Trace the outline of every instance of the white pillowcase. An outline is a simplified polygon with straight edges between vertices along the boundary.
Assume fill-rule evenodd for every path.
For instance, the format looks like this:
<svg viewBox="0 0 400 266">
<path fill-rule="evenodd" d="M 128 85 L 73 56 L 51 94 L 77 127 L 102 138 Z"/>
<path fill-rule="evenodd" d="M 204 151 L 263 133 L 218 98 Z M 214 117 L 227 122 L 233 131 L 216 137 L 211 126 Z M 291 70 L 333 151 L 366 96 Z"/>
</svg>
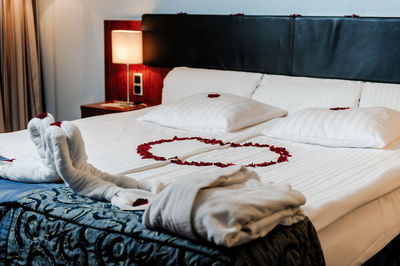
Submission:
<svg viewBox="0 0 400 266">
<path fill-rule="evenodd" d="M 217 94 L 217 97 L 211 98 L 212 94 L 206 93 L 200 93 L 182 99 L 169 104 L 164 104 L 157 107 L 153 110 L 138 119 L 143 121 L 147 121 L 174 128 L 197 131 L 214 132 L 227 132 L 240 129 L 249 126 L 278 117 L 286 115 L 286 111 L 280 109 L 272 106 L 260 103 L 251 99 L 229 94 Z"/>
<path fill-rule="evenodd" d="M 176 100 L 181 99 L 190 95 L 202 92 L 207 92 L 212 91 L 218 93 L 228 93 L 249 98 L 259 84 L 263 74 L 236 71 L 218 70 L 181 67 L 177 67 L 170 71 L 164 80 L 164 85 L 162 95 L 162 103 L 169 103 Z"/>
<path fill-rule="evenodd" d="M 287 110 L 289 114 L 307 108 L 320 108 L 343 107 L 357 107 L 360 99 L 362 82 L 333 79 L 310 78 L 302 77 L 294 77 L 279 75 L 265 75 L 262 80 L 260 85 L 253 94 L 252 99 Z"/>
<path fill-rule="evenodd" d="M 303 110 L 278 121 L 269 129 L 262 133 L 271 137 L 297 142 L 316 144 L 327 146 L 340 147 L 364 147 L 383 148 L 400 135 L 400 113 L 392 109 L 384 107 L 372 107 L 368 108 L 353 108 L 345 110 L 316 109 L 312 108 Z"/>
<path fill-rule="evenodd" d="M 360 102 L 360 107 L 364 107 L 379 106 L 389 107 L 394 109 L 400 111 L 400 84 L 392 84 L 376 83 L 366 82 L 363 87 Z"/>
</svg>

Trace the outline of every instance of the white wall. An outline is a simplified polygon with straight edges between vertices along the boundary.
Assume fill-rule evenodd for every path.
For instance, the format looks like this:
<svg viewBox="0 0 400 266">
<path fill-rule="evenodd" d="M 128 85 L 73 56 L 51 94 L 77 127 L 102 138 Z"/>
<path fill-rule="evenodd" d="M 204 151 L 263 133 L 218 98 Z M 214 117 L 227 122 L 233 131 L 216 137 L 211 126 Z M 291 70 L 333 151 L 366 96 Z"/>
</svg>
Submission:
<svg viewBox="0 0 400 266">
<path fill-rule="evenodd" d="M 296 13 L 304 15 L 339 16 L 354 13 L 363 16 L 400 16 L 400 0 L 338 0 L 334 1 L 312 0 L 173 0 L 37 0 L 39 9 L 39 24 L 46 106 L 48 111 L 54 114 L 58 120 L 70 120 L 80 118 L 80 105 L 104 100 L 104 57 L 103 20 L 108 19 L 140 19 L 143 13 L 177 13 L 181 11 L 193 14 L 219 14 L 242 13 L 250 15 L 287 15 Z"/>
</svg>

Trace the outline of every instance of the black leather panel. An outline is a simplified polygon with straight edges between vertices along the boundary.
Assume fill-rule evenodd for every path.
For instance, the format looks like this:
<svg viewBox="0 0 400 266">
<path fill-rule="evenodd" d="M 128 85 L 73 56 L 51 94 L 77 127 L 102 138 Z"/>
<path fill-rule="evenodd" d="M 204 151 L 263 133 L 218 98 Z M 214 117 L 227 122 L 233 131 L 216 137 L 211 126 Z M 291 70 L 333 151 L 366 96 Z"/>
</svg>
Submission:
<svg viewBox="0 0 400 266">
<path fill-rule="evenodd" d="M 291 23 L 293 19 L 289 17 L 241 16 L 207 15 L 165 15 L 149 14 L 143 15 L 142 20 L 144 64 L 163 67 L 184 66 L 203 68 L 211 68 L 282 74 L 286 74 L 290 71 L 291 39 Z"/>
<path fill-rule="evenodd" d="M 337 78 L 387 82 L 400 82 L 400 18 L 343 18 L 321 17 L 300 17 L 295 19 L 294 30 L 293 63 L 293 75 L 302 76 Z"/>
</svg>

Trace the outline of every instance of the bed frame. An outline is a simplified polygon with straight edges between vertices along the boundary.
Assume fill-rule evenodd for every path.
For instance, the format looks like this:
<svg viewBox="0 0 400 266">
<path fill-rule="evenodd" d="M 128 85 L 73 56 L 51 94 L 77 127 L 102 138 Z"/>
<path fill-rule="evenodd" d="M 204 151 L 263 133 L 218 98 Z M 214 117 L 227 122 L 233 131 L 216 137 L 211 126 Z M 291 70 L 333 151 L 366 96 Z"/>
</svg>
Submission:
<svg viewBox="0 0 400 266">
<path fill-rule="evenodd" d="M 144 64 L 151 66 L 165 67 L 186 66 L 191 67 L 243 71 L 296 76 L 345 79 L 377 82 L 400 83 L 400 18 L 350 17 L 318 17 L 282 16 L 207 15 L 167 14 L 147 14 L 142 17 Z M 381 251 L 368 261 L 364 265 L 398 265 L 400 258 L 396 251 L 400 245 L 400 236 L 398 236 Z"/>
</svg>

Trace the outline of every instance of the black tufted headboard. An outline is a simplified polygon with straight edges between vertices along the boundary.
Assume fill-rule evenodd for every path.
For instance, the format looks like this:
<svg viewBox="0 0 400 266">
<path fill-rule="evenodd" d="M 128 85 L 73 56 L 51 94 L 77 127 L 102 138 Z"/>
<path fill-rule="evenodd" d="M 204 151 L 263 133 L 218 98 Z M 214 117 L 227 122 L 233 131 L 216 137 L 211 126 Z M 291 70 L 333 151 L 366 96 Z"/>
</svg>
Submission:
<svg viewBox="0 0 400 266">
<path fill-rule="evenodd" d="M 300 76 L 335 78 L 383 82 L 400 83 L 400 18 L 311 17 L 263 16 L 194 15 L 179 15 L 147 14 L 142 16 L 142 24 L 144 48 L 144 63 L 148 65 L 166 67 L 183 66 L 234 70 Z"/>
</svg>

